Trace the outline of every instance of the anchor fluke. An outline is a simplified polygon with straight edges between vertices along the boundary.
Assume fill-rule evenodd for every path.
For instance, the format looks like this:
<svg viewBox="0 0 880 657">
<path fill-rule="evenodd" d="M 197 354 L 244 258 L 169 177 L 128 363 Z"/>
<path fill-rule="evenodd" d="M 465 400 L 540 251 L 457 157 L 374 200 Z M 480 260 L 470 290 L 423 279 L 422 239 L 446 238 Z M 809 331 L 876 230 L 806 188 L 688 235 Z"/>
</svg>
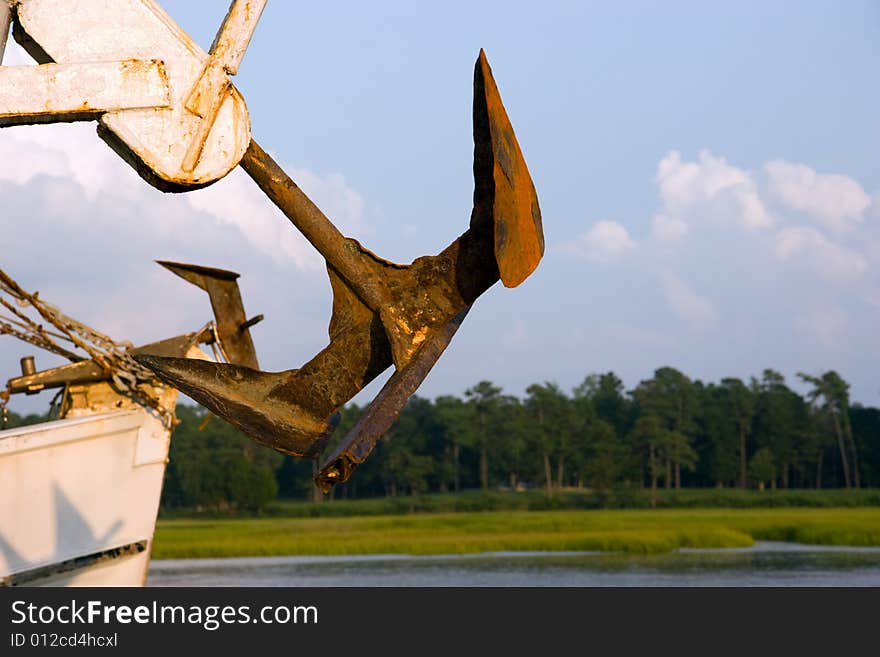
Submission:
<svg viewBox="0 0 880 657">
<path fill-rule="evenodd" d="M 544 253 L 544 241 L 541 214 L 535 189 L 527 166 L 501 98 L 485 53 L 481 50 L 475 66 L 473 119 L 474 125 L 474 174 L 475 178 L 474 207 L 475 217 L 481 210 L 491 215 L 494 225 L 494 251 L 502 282 L 507 287 L 517 287 L 535 270 Z"/>
<path fill-rule="evenodd" d="M 197 265 L 164 261 L 155 261 L 160 265 L 208 293 L 216 321 L 217 335 L 221 348 L 229 362 L 246 366 L 255 369 L 259 369 L 255 348 L 250 333 L 249 328 L 263 319 L 262 314 L 247 320 L 237 281 L 239 274 L 231 271 Z"/>
<path fill-rule="evenodd" d="M 301 457 L 313 457 L 321 453 L 334 426 L 333 418 L 319 418 L 278 395 L 295 371 L 268 373 L 237 365 L 189 359 L 136 355 L 135 360 L 155 373 L 160 379 L 189 396 L 215 414 L 225 419 L 259 443 L 281 452 Z"/>
</svg>

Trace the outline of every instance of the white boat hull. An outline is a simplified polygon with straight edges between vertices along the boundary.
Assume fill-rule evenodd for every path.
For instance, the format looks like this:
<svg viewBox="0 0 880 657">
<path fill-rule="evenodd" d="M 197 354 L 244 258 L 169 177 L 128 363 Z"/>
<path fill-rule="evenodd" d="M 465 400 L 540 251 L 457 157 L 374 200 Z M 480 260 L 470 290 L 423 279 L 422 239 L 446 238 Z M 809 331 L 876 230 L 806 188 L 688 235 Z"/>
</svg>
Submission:
<svg viewBox="0 0 880 657">
<path fill-rule="evenodd" d="M 0 432 L 0 585 L 97 586 L 142 586 L 146 578 L 171 434 L 154 413 L 141 408 L 68 419 Z"/>
</svg>

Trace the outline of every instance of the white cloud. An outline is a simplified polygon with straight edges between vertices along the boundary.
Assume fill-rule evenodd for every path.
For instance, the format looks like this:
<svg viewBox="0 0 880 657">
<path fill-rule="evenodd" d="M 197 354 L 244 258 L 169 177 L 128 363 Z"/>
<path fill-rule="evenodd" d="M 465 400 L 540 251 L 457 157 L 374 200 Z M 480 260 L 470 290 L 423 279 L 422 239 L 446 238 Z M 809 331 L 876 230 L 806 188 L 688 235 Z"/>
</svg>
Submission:
<svg viewBox="0 0 880 657">
<path fill-rule="evenodd" d="M 94 122 L 83 123 L 24 126 L 3 129 L 0 141 L 0 181 L 6 180 L 20 186 L 40 176 L 73 181 L 80 187 L 88 201 L 94 201 L 100 196 L 115 198 L 125 204 L 137 203 L 142 218 L 150 222 L 156 230 L 166 234 L 173 229 L 169 222 L 197 225 L 197 214 L 205 213 L 219 226 L 233 227 L 253 246 L 280 264 L 291 264 L 300 269 L 321 269 L 322 258 L 240 168 L 236 168 L 225 178 L 206 188 L 181 195 L 191 211 L 176 206 L 170 197 L 152 189 L 97 136 Z M 308 170 L 285 168 L 297 183 L 343 232 L 356 236 L 363 231 L 364 199 L 347 185 L 344 177 L 336 172 L 323 177 Z M 31 58 L 10 39 L 4 60 L 7 65 L 33 64 Z M 54 199 L 57 207 L 62 210 L 69 201 L 62 195 Z M 64 185 L 45 188 L 44 192 L 56 191 L 70 193 Z"/>
<path fill-rule="evenodd" d="M 254 329 L 261 361 L 268 370 L 283 369 L 305 362 L 326 345 L 326 324 L 330 309 L 329 283 L 323 271 L 304 272 L 270 257 L 243 237 L 237 226 L 220 224 L 212 214 L 194 209 L 183 195 L 167 195 L 147 189 L 142 201 L 123 202 L 104 193 L 89 201 L 82 187 L 70 178 L 38 176 L 23 185 L 0 180 L 0 192 L 5 200 L 0 209 L 0 249 L 5 255 L 0 266 L 29 290 L 38 290 L 45 299 L 59 305 L 66 313 L 116 338 L 142 344 L 199 328 L 212 317 L 206 295 L 152 263 L 155 258 L 221 267 L 240 272 L 243 298 L 249 314 L 265 313 L 267 321 Z M 12 362 L 21 345 L 14 340 L 0 340 L 0 362 Z M 295 232 L 279 218 L 280 228 Z"/>
<path fill-rule="evenodd" d="M 221 224 L 236 227 L 246 240 L 278 263 L 291 262 L 300 269 L 318 269 L 322 263 L 320 257 L 283 215 L 261 192 L 243 170 L 235 169 L 223 179 L 207 188 L 186 193 L 186 199 L 192 207 L 208 214 Z"/>
<path fill-rule="evenodd" d="M 801 260 L 825 278 L 848 281 L 858 278 L 867 270 L 868 264 L 866 259 L 860 254 L 828 240 L 820 231 L 810 227 L 783 228 L 776 236 L 775 247 L 776 256 L 783 261 Z"/>
<path fill-rule="evenodd" d="M 770 192 L 786 206 L 792 209 L 805 212 L 826 226 L 837 230 L 847 228 L 862 221 L 864 213 L 871 203 L 870 197 L 855 180 L 844 175 L 822 174 L 803 164 L 790 163 L 783 160 L 775 160 L 765 164 L 765 169 L 768 179 Z"/>
<path fill-rule="evenodd" d="M 262 363 L 269 369 L 283 369 L 306 361 L 326 345 L 326 326 L 331 300 L 321 257 L 240 168 L 208 188 L 184 194 L 164 194 L 149 186 L 97 136 L 94 122 L 13 127 L 0 130 L 0 245 L 5 256 L 1 266 L 27 288 L 38 291 L 71 315 L 116 338 L 142 343 L 197 329 L 212 316 L 205 295 L 151 263 L 157 257 L 239 270 L 245 304 L 251 314 L 265 313 L 268 320 L 254 330 Z M 286 168 L 289 174 L 346 234 L 363 233 L 364 200 L 339 174 L 319 175 L 305 169 Z M 13 363 L 22 346 L 15 339 L 0 340 L 0 361 Z M 11 43 L 5 65 L 30 63 L 17 46 Z"/>
<path fill-rule="evenodd" d="M 833 347 L 838 345 L 846 330 L 847 318 L 846 314 L 838 308 L 822 309 L 813 307 L 796 319 L 796 327 L 800 332 L 809 336 L 827 347 Z"/>
<path fill-rule="evenodd" d="M 89 200 L 93 200 L 100 192 L 131 199 L 141 198 L 141 182 L 137 174 L 98 137 L 93 122 L 69 124 L 53 124 L 4 128 L 0 142 L 0 180 L 6 180 L 21 185 L 40 175 L 71 179 L 81 187 Z"/>
<path fill-rule="evenodd" d="M 692 290 L 686 282 L 674 274 L 666 272 L 662 277 L 666 301 L 675 314 L 689 324 L 692 330 L 702 330 L 717 322 L 717 313 L 712 303 Z"/>
<path fill-rule="evenodd" d="M 615 221 L 605 220 L 600 220 L 593 225 L 590 230 L 573 240 L 560 244 L 558 248 L 562 252 L 602 264 L 609 264 L 617 261 L 637 248 L 637 244 L 629 235 L 625 227 Z"/>
<path fill-rule="evenodd" d="M 195 216 L 205 212 L 217 225 L 234 227 L 247 242 L 280 264 L 291 264 L 300 269 L 320 269 L 322 258 L 240 168 L 236 168 L 225 178 L 204 189 L 186 193 L 179 197 L 191 208 L 190 212 L 170 208 L 176 203 L 169 196 L 152 189 L 96 135 L 93 122 L 84 123 L 25 126 L 4 129 L 0 141 L 0 179 L 22 186 L 40 176 L 75 182 L 89 201 L 102 197 L 114 199 L 121 205 L 137 204 L 143 216 L 162 232 L 168 232 L 170 221 L 196 226 Z M 363 230 L 364 199 L 346 184 L 344 177 L 336 173 L 323 177 L 304 169 L 288 169 L 291 176 L 343 232 L 356 234 Z M 51 185 L 44 190 L 55 207 L 62 211 L 70 201 L 65 195 L 53 196 L 53 190 L 70 192 L 66 186 Z"/>
<path fill-rule="evenodd" d="M 654 220 L 654 235 L 660 239 L 679 238 L 684 234 L 686 226 L 697 222 L 706 223 L 733 223 L 752 228 L 764 228 L 772 224 L 772 219 L 758 193 L 757 185 L 752 174 L 748 171 L 729 165 L 725 159 L 714 155 L 709 150 L 702 150 L 694 162 L 683 161 L 679 151 L 670 151 L 659 163 L 654 181 L 658 186 L 664 210 Z"/>
<path fill-rule="evenodd" d="M 242 169 L 237 168 L 223 179 L 206 188 L 187 193 L 186 198 L 193 207 L 209 213 L 222 223 L 236 226 L 256 246 L 279 262 L 292 261 L 301 269 L 315 269 L 323 266 L 321 256 L 304 239 L 299 232 L 290 222 L 270 201 Z M 332 174 L 322 178 L 308 170 L 284 167 L 288 173 L 344 234 L 356 236 L 363 231 L 364 200 L 356 191 L 348 187 L 342 174 Z"/>
<path fill-rule="evenodd" d="M 657 214 L 652 219 L 652 232 L 657 239 L 663 242 L 674 242 L 683 238 L 688 232 L 687 224 L 682 219 L 675 217 L 671 217 L 664 214 Z"/>
</svg>

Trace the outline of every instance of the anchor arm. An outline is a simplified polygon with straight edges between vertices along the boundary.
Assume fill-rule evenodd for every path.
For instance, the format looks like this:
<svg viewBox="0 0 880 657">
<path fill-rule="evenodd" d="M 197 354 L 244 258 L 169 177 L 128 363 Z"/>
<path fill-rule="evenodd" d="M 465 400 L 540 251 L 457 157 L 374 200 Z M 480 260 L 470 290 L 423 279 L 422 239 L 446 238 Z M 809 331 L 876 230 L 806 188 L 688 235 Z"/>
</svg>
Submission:
<svg viewBox="0 0 880 657">
<path fill-rule="evenodd" d="M 405 367 L 395 372 L 352 429 L 323 464 L 315 478 L 316 483 L 325 494 L 335 485 L 347 481 L 355 470 L 372 452 L 381 437 L 389 430 L 409 399 L 416 391 L 450 342 L 466 316 L 469 308 L 463 311 L 444 326 L 443 330 L 435 331 L 425 342 Z"/>
<path fill-rule="evenodd" d="M 263 319 L 262 315 L 247 320 L 237 280 L 240 276 L 235 272 L 197 265 L 164 261 L 156 261 L 160 265 L 208 293 L 215 320 L 218 340 L 222 351 L 229 362 L 255 369 L 259 368 L 256 352 L 249 329 Z"/>
</svg>

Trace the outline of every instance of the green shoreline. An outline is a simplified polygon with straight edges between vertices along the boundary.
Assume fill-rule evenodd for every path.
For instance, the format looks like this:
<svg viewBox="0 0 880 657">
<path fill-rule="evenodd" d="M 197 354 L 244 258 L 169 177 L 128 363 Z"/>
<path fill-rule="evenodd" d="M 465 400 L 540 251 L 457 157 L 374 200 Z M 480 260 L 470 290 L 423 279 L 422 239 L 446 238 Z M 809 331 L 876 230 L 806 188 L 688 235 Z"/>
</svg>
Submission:
<svg viewBox="0 0 880 657">
<path fill-rule="evenodd" d="M 751 546 L 757 539 L 823 545 L 880 546 L 880 507 L 846 508 L 806 508 L 742 509 L 724 508 L 629 510 L 500 511 L 391 515 L 357 517 L 210 519 L 163 519 L 158 521 L 152 558 L 208 558 L 250 556 L 357 555 L 376 554 L 459 554 L 501 551 L 603 551 L 639 554 L 656 554 L 682 548 L 718 548 Z"/>
</svg>

